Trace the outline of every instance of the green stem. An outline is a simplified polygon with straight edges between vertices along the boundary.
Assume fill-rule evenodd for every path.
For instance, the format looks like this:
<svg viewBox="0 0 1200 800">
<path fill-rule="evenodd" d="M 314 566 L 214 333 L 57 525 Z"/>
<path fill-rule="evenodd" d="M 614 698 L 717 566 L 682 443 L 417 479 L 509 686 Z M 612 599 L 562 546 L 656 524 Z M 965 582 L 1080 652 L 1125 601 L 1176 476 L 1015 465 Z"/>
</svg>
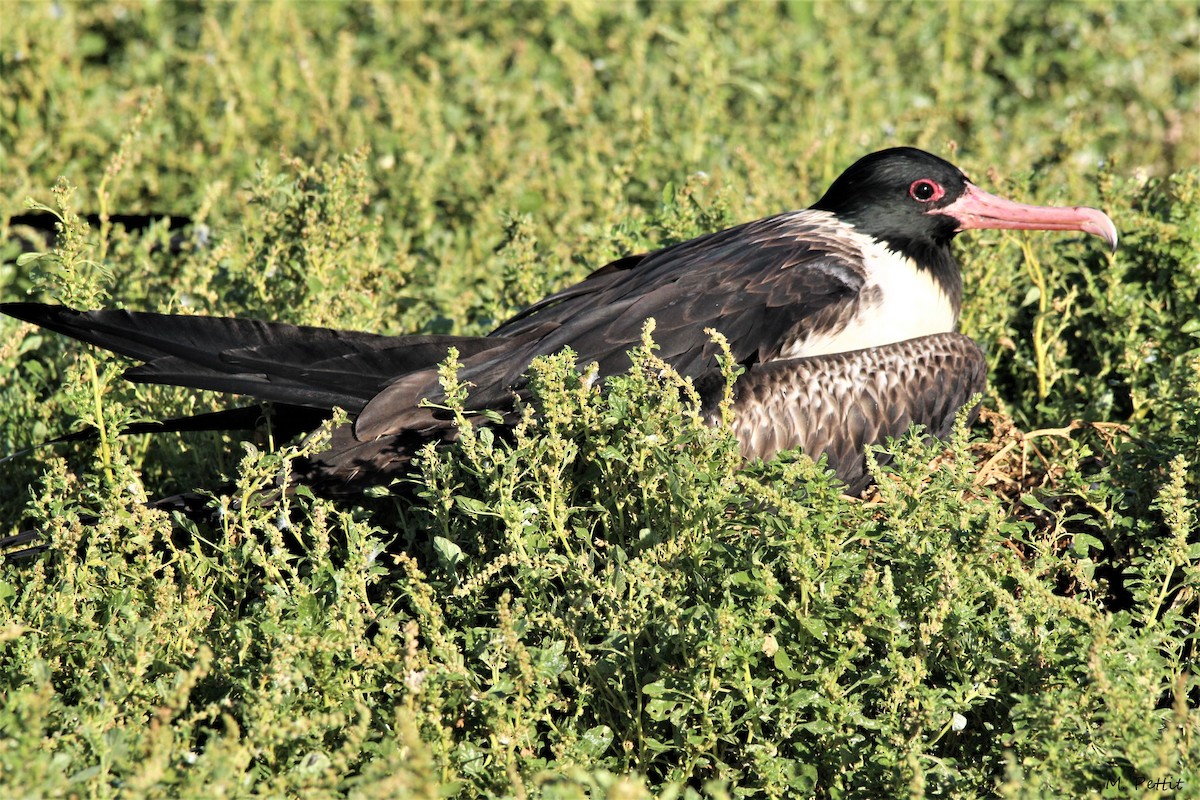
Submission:
<svg viewBox="0 0 1200 800">
<path fill-rule="evenodd" d="M 1039 291 L 1039 309 L 1033 325 L 1033 342 L 1035 353 L 1039 400 L 1045 400 L 1049 391 L 1049 382 L 1047 374 L 1048 345 L 1045 339 L 1045 321 L 1049 311 L 1049 296 L 1042 267 L 1027 239 L 1022 239 L 1021 246 L 1032 282 Z"/>
<path fill-rule="evenodd" d="M 105 418 L 103 414 L 102 393 L 102 388 L 95 362 L 91 357 L 87 357 L 87 363 L 88 375 L 92 389 L 94 423 L 98 432 L 101 458 L 107 480 L 110 485 L 114 482 L 114 476 L 112 468 L 112 456 Z"/>
</svg>

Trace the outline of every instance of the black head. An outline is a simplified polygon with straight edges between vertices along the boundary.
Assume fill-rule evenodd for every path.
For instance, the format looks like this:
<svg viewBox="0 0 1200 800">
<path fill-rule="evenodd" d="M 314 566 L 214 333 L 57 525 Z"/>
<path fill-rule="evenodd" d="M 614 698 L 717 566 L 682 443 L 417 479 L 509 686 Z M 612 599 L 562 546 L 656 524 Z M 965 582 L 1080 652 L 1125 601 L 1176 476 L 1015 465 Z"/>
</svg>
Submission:
<svg viewBox="0 0 1200 800">
<path fill-rule="evenodd" d="M 852 224 L 861 232 L 885 242 L 894 250 L 924 263 L 932 250 L 944 250 L 959 228 L 958 220 L 936 211 L 952 204 L 966 192 L 969 182 L 965 175 L 949 162 L 915 148 L 902 147 L 880 151 L 863 157 L 844 172 L 812 208 L 833 213 L 842 221 Z"/>
<path fill-rule="evenodd" d="M 1103 238 L 1114 251 L 1119 235 L 1110 217 L 1094 208 L 1037 206 L 1018 203 L 992 195 L 973 185 L 960 170 L 940 158 L 913 148 L 895 148 L 865 156 L 844 172 L 813 208 L 830 212 L 864 233 L 887 243 L 892 249 L 913 259 L 919 266 L 936 269 L 939 262 L 953 264 L 947 245 L 957 232 L 970 229 L 995 228 L 1021 230 L 1080 231 Z"/>
</svg>

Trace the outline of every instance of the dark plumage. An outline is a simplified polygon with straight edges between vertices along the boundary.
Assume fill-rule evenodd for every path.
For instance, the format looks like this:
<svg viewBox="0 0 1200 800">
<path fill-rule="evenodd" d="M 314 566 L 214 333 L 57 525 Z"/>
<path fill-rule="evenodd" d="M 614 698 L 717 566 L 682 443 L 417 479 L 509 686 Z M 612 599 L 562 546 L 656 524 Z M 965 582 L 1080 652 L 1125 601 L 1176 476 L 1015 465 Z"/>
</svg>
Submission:
<svg viewBox="0 0 1200 800">
<path fill-rule="evenodd" d="M 453 440 L 453 423 L 420 402 L 441 398 L 436 369 L 451 345 L 460 352 L 461 378 L 473 385 L 467 407 L 511 413 L 515 396 L 528 395 L 524 374 L 532 358 L 571 346 L 582 364 L 596 362 L 602 377 L 622 372 L 648 318 L 654 317 L 661 357 L 686 377 L 710 384 L 717 369 L 715 347 L 703 330 L 713 328 L 724 334 L 745 373 L 737 383 L 736 431 L 746 458 L 770 458 L 780 449 L 801 446 L 815 458 L 826 452 L 839 477 L 856 493 L 864 487 L 864 449 L 919 422 L 933 435 L 946 436 L 956 410 L 985 385 L 982 355 L 969 339 L 954 333 L 962 294 L 961 275 L 948 246 L 958 231 L 981 227 L 1072 229 L 1100 235 L 1115 247 L 1117 233 L 1106 216 L 1092 209 L 1052 209 L 1013 204 L 979 191 L 955 166 L 919 150 L 900 148 L 869 155 L 850 167 L 814 206 L 738 226 L 657 251 L 618 260 L 522 311 L 486 337 L 388 336 L 245 320 L 118 311 L 86 311 L 33 303 L 4 304 L 0 311 L 144 362 L 124 373 L 130 380 L 216 390 L 273 402 L 276 416 L 309 424 L 336 406 L 347 409 L 353 422 L 335 430 L 330 447 L 298 467 L 295 478 L 335 494 L 390 480 L 424 442 Z M 211 421 L 241 425 L 247 414 L 236 409 Z"/>
</svg>

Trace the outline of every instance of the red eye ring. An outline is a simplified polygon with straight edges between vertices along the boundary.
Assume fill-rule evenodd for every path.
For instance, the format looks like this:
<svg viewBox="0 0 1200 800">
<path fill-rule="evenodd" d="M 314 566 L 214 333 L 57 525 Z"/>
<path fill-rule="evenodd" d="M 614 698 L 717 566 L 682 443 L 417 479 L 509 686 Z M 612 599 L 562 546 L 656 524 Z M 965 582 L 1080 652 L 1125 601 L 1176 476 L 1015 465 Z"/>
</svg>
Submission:
<svg viewBox="0 0 1200 800">
<path fill-rule="evenodd" d="M 935 181 L 928 179 L 918 179 L 911 184 L 909 188 L 909 195 L 918 202 L 927 203 L 933 202 L 940 199 L 945 195 L 945 191 L 943 187 Z"/>
</svg>

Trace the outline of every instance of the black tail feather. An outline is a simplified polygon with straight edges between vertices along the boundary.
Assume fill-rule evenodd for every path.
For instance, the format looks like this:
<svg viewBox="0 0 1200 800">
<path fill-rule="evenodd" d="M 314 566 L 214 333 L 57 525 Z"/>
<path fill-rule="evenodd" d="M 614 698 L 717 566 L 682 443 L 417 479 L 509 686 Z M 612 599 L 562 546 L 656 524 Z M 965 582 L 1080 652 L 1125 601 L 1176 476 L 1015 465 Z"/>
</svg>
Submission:
<svg viewBox="0 0 1200 800">
<path fill-rule="evenodd" d="M 59 306 L 36 303 L 0 303 L 0 312 L 143 362 L 124 373 L 132 381 L 177 385 L 245 395 L 282 404 L 328 410 L 338 406 L 355 413 L 397 376 L 433 367 L 445 358 L 450 346 L 468 357 L 505 344 L 505 338 L 450 336 L 386 336 L 360 332 L 235 318 L 176 315 L 119 310 L 82 312 Z"/>
<path fill-rule="evenodd" d="M 37 556 L 48 549 L 50 545 L 42 536 L 35 531 L 24 531 L 7 537 L 0 537 L 0 555 L 5 563 L 17 563 L 31 559 Z"/>
<path fill-rule="evenodd" d="M 329 411 L 285 404 L 272 404 L 240 407 L 158 421 L 133 422 L 119 430 L 119 436 L 176 432 L 180 433 L 212 431 L 247 431 L 268 428 L 277 440 L 288 440 L 298 434 L 314 429 L 331 416 Z M 89 441 L 99 438 L 97 429 L 91 426 L 83 428 L 25 448 L 0 458 L 2 464 L 44 448 L 67 443 Z"/>
</svg>

